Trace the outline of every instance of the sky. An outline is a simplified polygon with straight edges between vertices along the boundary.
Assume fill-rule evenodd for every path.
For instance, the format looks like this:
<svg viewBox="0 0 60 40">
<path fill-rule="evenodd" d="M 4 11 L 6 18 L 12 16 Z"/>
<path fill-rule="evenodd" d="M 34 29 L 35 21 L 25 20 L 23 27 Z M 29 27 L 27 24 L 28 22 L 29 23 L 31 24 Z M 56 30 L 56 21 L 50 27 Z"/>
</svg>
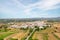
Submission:
<svg viewBox="0 0 60 40">
<path fill-rule="evenodd" d="M 49 18 L 56 17 L 60 17 L 60 0 L 0 0 L 0 18 L 42 18 L 40 17 Z"/>
</svg>

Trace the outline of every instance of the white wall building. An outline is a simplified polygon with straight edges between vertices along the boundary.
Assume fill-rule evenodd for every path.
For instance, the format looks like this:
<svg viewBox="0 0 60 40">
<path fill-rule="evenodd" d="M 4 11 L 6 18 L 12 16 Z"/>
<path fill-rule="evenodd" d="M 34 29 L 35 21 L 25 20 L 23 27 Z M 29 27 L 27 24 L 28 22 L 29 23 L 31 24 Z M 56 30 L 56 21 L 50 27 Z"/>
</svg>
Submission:
<svg viewBox="0 0 60 40">
<path fill-rule="evenodd" d="M 35 28 L 33 27 L 38 26 L 40 28 L 45 28 L 42 26 L 46 26 L 46 23 L 43 21 L 36 21 L 34 22 L 30 22 L 22 23 L 20 26 L 15 24 L 16 25 L 11 25 L 11 27 L 18 28 L 25 28 L 29 27 L 30 28 Z"/>
</svg>

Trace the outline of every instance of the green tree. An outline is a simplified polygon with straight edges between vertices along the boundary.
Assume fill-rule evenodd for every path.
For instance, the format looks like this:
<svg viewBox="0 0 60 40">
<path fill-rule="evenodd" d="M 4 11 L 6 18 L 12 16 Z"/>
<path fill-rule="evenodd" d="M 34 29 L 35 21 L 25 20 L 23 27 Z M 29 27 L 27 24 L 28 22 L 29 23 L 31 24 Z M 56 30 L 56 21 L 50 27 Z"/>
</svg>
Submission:
<svg viewBox="0 0 60 40">
<path fill-rule="evenodd" d="M 3 25 L 1 27 L 5 30 L 3 31 L 7 31 L 7 25 Z"/>
<path fill-rule="evenodd" d="M 37 26 L 35 26 L 37 32 L 38 30 L 39 32 L 39 27 Z"/>
</svg>

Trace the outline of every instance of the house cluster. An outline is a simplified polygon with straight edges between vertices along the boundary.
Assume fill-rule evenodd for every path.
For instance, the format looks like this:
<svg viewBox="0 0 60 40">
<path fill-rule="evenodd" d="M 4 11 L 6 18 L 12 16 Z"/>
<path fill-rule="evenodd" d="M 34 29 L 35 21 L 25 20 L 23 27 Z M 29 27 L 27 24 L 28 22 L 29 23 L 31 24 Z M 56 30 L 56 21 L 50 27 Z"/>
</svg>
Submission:
<svg viewBox="0 0 60 40">
<path fill-rule="evenodd" d="M 18 28 L 25 28 L 29 27 L 30 28 L 35 28 L 33 27 L 38 26 L 40 28 L 45 28 L 42 26 L 47 26 L 45 21 L 35 21 L 33 22 L 26 22 L 19 24 L 21 25 L 15 24 L 14 24 L 9 27 Z"/>
</svg>

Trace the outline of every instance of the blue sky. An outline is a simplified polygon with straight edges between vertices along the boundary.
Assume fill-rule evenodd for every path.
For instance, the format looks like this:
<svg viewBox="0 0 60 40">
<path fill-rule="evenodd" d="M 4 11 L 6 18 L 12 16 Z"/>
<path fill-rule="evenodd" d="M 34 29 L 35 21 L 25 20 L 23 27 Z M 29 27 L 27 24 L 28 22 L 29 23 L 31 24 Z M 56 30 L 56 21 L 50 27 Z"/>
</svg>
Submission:
<svg viewBox="0 0 60 40">
<path fill-rule="evenodd" d="M 60 0 L 0 0 L 0 18 L 38 18 L 45 17 L 43 18 L 54 17 L 60 17 Z"/>
</svg>

